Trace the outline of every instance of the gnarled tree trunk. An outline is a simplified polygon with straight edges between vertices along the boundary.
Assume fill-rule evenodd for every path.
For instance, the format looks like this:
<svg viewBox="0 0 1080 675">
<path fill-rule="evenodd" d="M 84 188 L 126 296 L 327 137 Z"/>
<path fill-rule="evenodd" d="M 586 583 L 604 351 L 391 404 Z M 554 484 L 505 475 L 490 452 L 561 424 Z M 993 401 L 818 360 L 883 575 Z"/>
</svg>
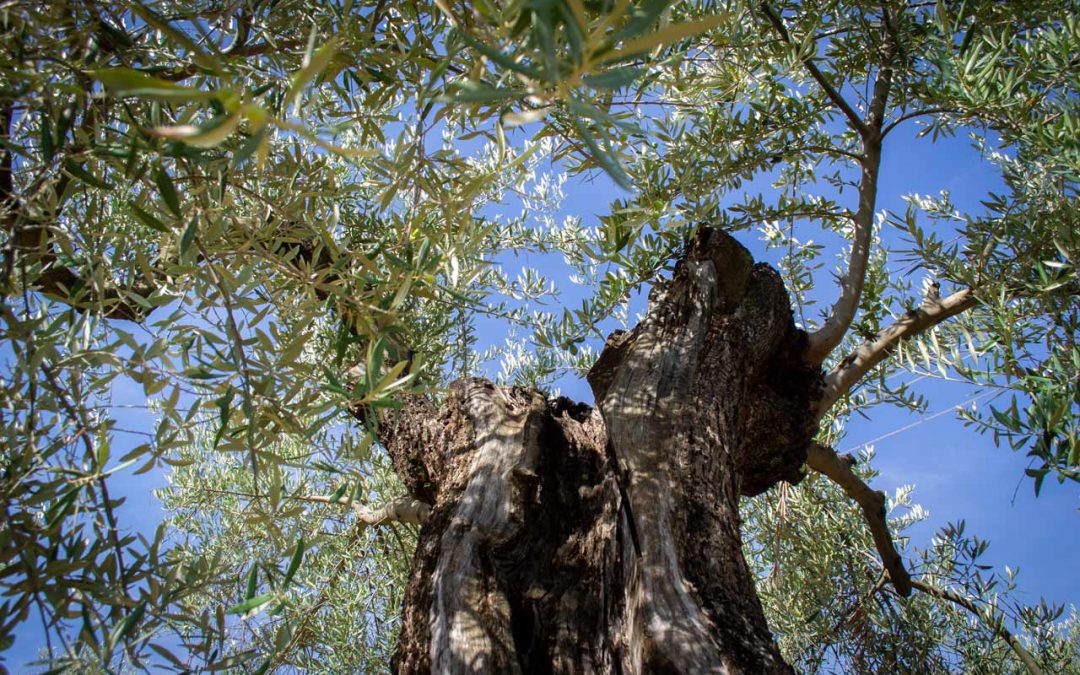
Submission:
<svg viewBox="0 0 1080 675">
<path fill-rule="evenodd" d="M 779 480 L 797 481 L 815 428 L 813 402 L 820 394 L 820 372 L 802 364 L 806 336 L 794 327 L 788 298 L 777 272 L 754 262 L 748 252 L 726 233 L 702 229 L 669 281 L 653 291 L 647 318 L 631 332 L 612 334 L 589 376 L 598 408 L 547 399 L 535 391 L 495 386 L 483 380 L 456 381 L 444 402 L 412 398 L 398 414 L 384 419 L 380 434 L 411 494 L 434 505 L 421 536 L 405 601 L 401 638 L 394 665 L 398 672 L 721 673 L 789 673 L 770 634 L 741 548 L 738 496 L 758 494 Z"/>
</svg>

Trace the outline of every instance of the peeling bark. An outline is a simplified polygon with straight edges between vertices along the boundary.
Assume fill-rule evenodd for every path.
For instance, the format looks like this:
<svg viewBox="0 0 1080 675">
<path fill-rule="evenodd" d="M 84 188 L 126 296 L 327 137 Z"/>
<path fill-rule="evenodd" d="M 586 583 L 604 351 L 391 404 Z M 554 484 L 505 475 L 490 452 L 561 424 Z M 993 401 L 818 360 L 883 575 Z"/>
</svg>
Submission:
<svg viewBox="0 0 1080 675">
<path fill-rule="evenodd" d="M 806 335 L 795 329 L 788 299 L 778 274 L 766 265 L 755 265 L 747 251 L 726 234 L 702 228 L 670 280 L 653 291 L 647 318 L 632 331 L 613 334 L 589 375 L 598 409 L 560 399 L 550 402 L 537 392 L 468 379 L 454 383 L 443 402 L 414 397 L 382 421 L 380 436 L 412 496 L 433 505 L 422 531 L 404 606 L 401 639 L 393 665 L 396 672 L 681 673 L 788 673 L 768 629 L 740 544 L 739 495 L 755 495 L 781 480 L 797 482 L 816 423 L 814 409 L 821 387 L 820 371 L 803 363 Z"/>
</svg>

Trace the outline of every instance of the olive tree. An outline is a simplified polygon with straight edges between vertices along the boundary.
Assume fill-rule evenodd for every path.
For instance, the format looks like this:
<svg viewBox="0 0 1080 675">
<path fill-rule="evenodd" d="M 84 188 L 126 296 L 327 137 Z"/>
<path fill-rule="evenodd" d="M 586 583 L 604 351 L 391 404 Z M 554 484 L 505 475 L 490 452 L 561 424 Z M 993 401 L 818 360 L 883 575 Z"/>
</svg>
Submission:
<svg viewBox="0 0 1080 675">
<path fill-rule="evenodd" d="M 838 662 L 856 670 L 1012 663 L 1029 670 L 1076 668 L 1075 632 L 1054 607 L 1018 608 L 1013 625 L 974 564 L 985 546 L 954 527 L 924 553 L 897 548 L 872 472 L 833 450 L 847 416 L 882 402 L 918 407 L 917 392 L 891 386 L 888 373 L 921 367 L 1010 393 L 1009 406 L 966 412 L 970 425 L 1030 454 L 1033 484 L 1079 479 L 1077 307 L 1077 7 L 1056 2 L 630 2 L 322 3 L 290 1 L 230 3 L 15 3 L 3 10 L 0 191 L 4 232 L 3 529 L 4 640 L 24 621 L 40 621 L 53 667 L 370 668 L 392 651 L 396 671 L 781 672 Z M 898 137 L 968 134 L 999 168 L 1006 188 L 977 213 L 961 213 L 946 194 L 912 198 L 906 214 L 878 210 L 881 159 Z M 609 178 L 627 191 L 598 225 L 552 221 L 550 171 Z M 170 519 L 151 537 L 124 528 L 109 482 L 171 467 Z M 579 308 L 550 311 L 558 292 L 539 273 L 505 264 L 510 252 L 558 253 L 593 293 Z M 508 382 L 484 380 L 478 322 L 501 321 L 519 337 Z M 156 421 L 144 439 L 113 456 L 121 428 L 111 394 L 141 385 Z M 790 508 L 806 522 L 772 548 L 757 545 L 777 515 L 758 494 L 791 490 Z M 594 406 L 548 395 L 549 384 L 568 371 L 587 377 Z M 648 309 L 639 322 L 600 339 L 636 293 L 648 288 Z M 801 244 L 817 234 L 844 242 L 836 278 L 821 273 L 823 249 Z M 757 236 L 782 252 L 778 266 L 756 263 L 741 240 Z M 822 597 L 846 563 L 852 603 Z M 898 260 L 883 243 L 882 228 L 900 228 L 908 244 Z M 923 289 L 913 289 L 904 265 L 933 274 Z M 825 312 L 810 312 L 814 297 L 829 297 Z M 890 626 L 917 630 L 901 642 Z M 391 630 L 371 623 L 398 614 Z"/>
</svg>

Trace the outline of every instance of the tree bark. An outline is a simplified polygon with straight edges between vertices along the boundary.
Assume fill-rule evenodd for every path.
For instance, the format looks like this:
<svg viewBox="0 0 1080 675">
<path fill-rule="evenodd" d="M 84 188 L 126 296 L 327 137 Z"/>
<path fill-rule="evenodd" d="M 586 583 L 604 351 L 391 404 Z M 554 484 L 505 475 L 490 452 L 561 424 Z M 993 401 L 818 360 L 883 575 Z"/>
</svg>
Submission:
<svg viewBox="0 0 1080 675">
<path fill-rule="evenodd" d="M 801 360 L 807 336 L 794 327 L 789 300 L 776 271 L 758 263 L 728 234 L 702 228 L 669 280 L 653 289 L 648 315 L 633 331 L 613 333 L 588 377 L 598 408 L 474 379 L 455 382 L 444 401 L 414 397 L 382 421 L 380 435 L 411 495 L 433 505 L 422 531 L 405 600 L 400 640 L 393 667 L 401 673 L 788 673 L 766 623 L 742 549 L 737 500 L 760 493 L 778 481 L 798 482 L 815 427 L 815 402 L 821 393 L 821 372 Z"/>
</svg>

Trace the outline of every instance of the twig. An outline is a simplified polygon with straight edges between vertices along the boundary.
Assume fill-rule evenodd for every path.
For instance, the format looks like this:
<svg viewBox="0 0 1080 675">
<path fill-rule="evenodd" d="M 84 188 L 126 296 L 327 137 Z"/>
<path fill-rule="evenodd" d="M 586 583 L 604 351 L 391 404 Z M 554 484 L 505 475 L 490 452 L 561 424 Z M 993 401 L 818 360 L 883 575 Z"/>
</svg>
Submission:
<svg viewBox="0 0 1080 675">
<path fill-rule="evenodd" d="M 357 515 L 360 522 L 372 526 L 395 522 L 401 522 L 411 524 L 423 524 L 428 518 L 431 508 L 429 504 L 406 495 L 393 499 L 382 505 L 371 507 L 363 505 L 347 497 L 334 498 L 320 495 L 285 495 L 286 499 L 315 503 L 332 504 L 351 507 Z M 258 498 L 256 494 L 244 492 L 203 487 L 198 487 L 200 491 L 250 498 Z"/>
<path fill-rule="evenodd" d="M 881 134 L 883 138 L 895 128 L 904 122 L 917 117 L 929 115 L 935 115 L 952 113 L 957 114 L 957 110 L 941 107 L 933 107 L 904 113 L 893 120 L 887 125 L 883 129 Z"/>
<path fill-rule="evenodd" d="M 1013 651 L 1031 675 L 1043 675 L 1043 671 L 1038 665 L 1031 654 L 1023 647 L 1018 638 L 1005 628 L 1001 619 L 995 616 L 995 620 L 991 622 L 987 621 L 993 631 L 1003 639 Z M 977 605 L 966 598 L 946 589 L 940 588 L 919 580 L 911 580 L 912 587 L 935 597 L 949 601 L 967 610 L 985 620 Z"/>
<path fill-rule="evenodd" d="M 293 500 L 317 503 L 337 504 L 351 507 L 356 514 L 359 520 L 369 525 L 378 525 L 391 522 L 401 522 L 411 524 L 421 524 L 426 522 L 432 508 L 426 503 L 409 496 L 398 497 L 382 505 L 373 508 L 365 506 L 347 497 L 334 498 L 326 496 L 294 496 L 288 497 Z"/>
<path fill-rule="evenodd" d="M 811 76 L 820 86 L 827 96 L 845 116 L 852 127 L 862 135 L 866 134 L 867 126 L 857 113 L 824 75 L 814 62 L 813 57 L 807 56 L 800 59 Z M 782 19 L 766 2 L 761 2 L 761 9 L 785 43 L 792 45 L 793 41 Z"/>
<path fill-rule="evenodd" d="M 214 283 L 221 295 L 223 305 L 226 311 L 227 324 L 233 339 L 233 350 L 242 377 L 244 389 L 244 411 L 247 417 L 246 424 L 246 437 L 255 485 L 258 481 L 258 466 L 257 451 L 254 441 L 254 391 L 252 383 L 252 371 L 243 346 L 244 341 L 235 318 L 231 297 L 215 267 L 213 261 L 197 236 L 194 241 L 198 251 L 206 261 L 206 267 Z"/>
</svg>

